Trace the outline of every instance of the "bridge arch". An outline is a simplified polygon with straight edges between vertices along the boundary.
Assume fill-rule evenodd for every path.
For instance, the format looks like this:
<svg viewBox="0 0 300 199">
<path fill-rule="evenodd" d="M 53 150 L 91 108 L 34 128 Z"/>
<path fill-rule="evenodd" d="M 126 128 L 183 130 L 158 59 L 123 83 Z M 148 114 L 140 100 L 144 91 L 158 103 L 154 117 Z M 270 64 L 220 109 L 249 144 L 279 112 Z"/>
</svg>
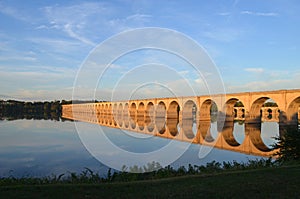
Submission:
<svg viewBox="0 0 300 199">
<path fill-rule="evenodd" d="M 169 105 L 167 113 L 167 118 L 173 119 L 177 119 L 179 118 L 180 106 L 178 102 L 174 100 L 175 101 L 172 101 Z"/>
<path fill-rule="evenodd" d="M 178 127 L 179 119 L 180 107 L 179 103 L 175 100 L 173 100 L 169 105 L 167 113 L 167 126 L 170 133 L 173 137 L 177 135 L 178 135 Z"/>
<path fill-rule="evenodd" d="M 226 123 L 228 121 L 234 121 L 235 119 L 239 120 L 243 120 L 245 117 L 245 109 L 244 104 L 240 99 L 236 98 L 231 98 L 227 100 L 223 107 L 223 112 L 225 119 Z"/>
<path fill-rule="evenodd" d="M 108 104 L 105 104 L 105 123 L 107 126 L 108 122 L 108 114 L 109 112 L 108 108 Z"/>
<path fill-rule="evenodd" d="M 211 99 L 207 99 L 201 104 L 200 109 L 200 120 L 209 121 L 216 121 L 217 119 L 218 107 L 216 103 Z"/>
<path fill-rule="evenodd" d="M 105 112 L 105 105 L 103 103 L 101 106 L 101 112 L 103 116 Z"/>
<path fill-rule="evenodd" d="M 137 106 L 135 102 L 134 102 L 132 103 L 131 104 L 129 110 L 129 114 L 132 119 L 135 119 L 136 115 Z"/>
<path fill-rule="evenodd" d="M 137 107 L 135 102 L 134 102 L 132 103 L 131 104 L 129 109 L 130 121 L 130 125 L 132 129 L 135 129 L 136 127 L 136 113 Z"/>
<path fill-rule="evenodd" d="M 166 106 L 164 102 L 162 101 L 160 101 L 157 106 L 156 109 L 156 119 L 157 117 L 162 118 L 166 118 Z"/>
<path fill-rule="evenodd" d="M 147 106 L 146 107 L 146 111 L 145 116 L 148 117 L 152 118 L 152 120 L 155 115 L 155 110 L 154 103 L 152 102 L 148 102 Z"/>
<path fill-rule="evenodd" d="M 241 143 L 238 142 L 234 134 L 235 121 L 239 121 L 239 123 L 245 119 L 245 109 L 244 104 L 239 98 L 233 97 L 234 98 L 229 98 L 225 103 L 223 107 L 222 115 L 224 118 L 224 123 L 221 123 L 223 124 L 218 126 L 218 127 L 222 134 L 222 136 L 228 145 L 235 147 L 240 146 Z"/>
<path fill-rule="evenodd" d="M 145 110 L 145 106 L 143 102 L 140 102 L 138 106 L 137 113 L 137 123 L 140 131 L 141 129 L 141 131 L 144 130 L 144 126 L 145 122 L 144 120 Z"/>
<path fill-rule="evenodd" d="M 137 113 L 137 117 L 144 117 L 145 110 L 145 106 L 143 102 L 140 102 L 138 106 Z"/>
<path fill-rule="evenodd" d="M 265 103 L 269 101 L 273 101 L 274 105 L 279 108 L 278 105 L 277 101 L 269 97 L 265 96 L 261 97 L 260 97 L 253 101 L 250 108 L 248 117 L 246 118 L 248 123 L 261 123 L 262 119 L 263 111 L 269 111 L 267 110 L 271 108 L 267 108 L 263 110 L 261 109 L 263 108 Z M 279 122 L 281 122 L 281 118 L 279 116 Z M 280 108 L 279 111 L 280 113 Z M 277 113 L 276 114 L 277 116 Z"/>
<path fill-rule="evenodd" d="M 148 102 L 146 107 L 145 116 L 145 123 L 147 127 L 148 132 L 151 133 L 154 131 L 155 125 L 154 123 L 155 119 L 155 107 L 153 102 Z"/>
<path fill-rule="evenodd" d="M 113 116 L 113 112 L 112 103 L 109 103 L 109 109 L 108 116 L 109 114 L 108 119 L 109 125 L 113 125 L 112 124 L 116 125 L 116 123 Z"/>
<path fill-rule="evenodd" d="M 129 128 L 129 107 L 128 103 L 125 103 L 123 110 L 123 121 L 125 128 Z"/>
<path fill-rule="evenodd" d="M 120 103 L 119 104 L 117 111 L 118 124 L 121 128 L 123 125 L 123 121 L 124 123 L 123 118 L 123 105 L 124 104 Z"/>
<path fill-rule="evenodd" d="M 115 126 L 119 125 L 118 124 L 119 117 L 118 116 L 118 104 L 117 103 L 113 103 L 111 112 L 112 114 L 111 118 L 112 118 L 114 125 Z"/>
<path fill-rule="evenodd" d="M 156 110 L 156 114 L 154 115 L 156 115 L 155 122 L 156 128 L 159 134 L 161 134 L 161 135 L 165 133 L 166 129 L 166 106 L 164 102 L 162 101 L 160 101 L 157 106 Z"/>
<path fill-rule="evenodd" d="M 288 105 L 288 107 L 286 113 L 287 117 L 286 120 L 291 123 L 296 123 L 294 124 L 298 123 L 298 122 L 300 118 L 299 119 L 300 105 L 300 96 L 296 98 L 291 101 Z"/>
<path fill-rule="evenodd" d="M 183 106 L 182 115 L 183 119 L 189 119 L 196 120 L 197 108 L 198 110 L 196 102 L 193 101 L 193 100 L 189 100 L 185 102 Z"/>
</svg>

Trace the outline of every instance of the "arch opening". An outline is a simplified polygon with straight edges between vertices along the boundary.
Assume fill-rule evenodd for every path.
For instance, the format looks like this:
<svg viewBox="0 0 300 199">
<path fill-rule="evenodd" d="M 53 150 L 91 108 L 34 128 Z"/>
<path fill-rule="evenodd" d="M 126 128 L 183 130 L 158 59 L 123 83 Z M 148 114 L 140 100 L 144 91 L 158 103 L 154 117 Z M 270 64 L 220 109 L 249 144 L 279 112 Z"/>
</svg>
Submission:
<svg viewBox="0 0 300 199">
<path fill-rule="evenodd" d="M 263 152 L 268 152 L 272 150 L 267 146 L 265 144 L 262 138 L 261 131 L 261 123 L 246 123 L 245 126 L 245 133 L 249 136 L 252 143 L 257 149 Z"/>
<path fill-rule="evenodd" d="M 177 101 L 172 101 L 169 106 L 167 113 L 167 126 L 171 135 L 174 137 L 178 135 L 179 133 L 178 129 L 179 119 L 180 107 Z"/>
<path fill-rule="evenodd" d="M 196 122 L 197 114 L 197 107 L 196 103 L 192 100 L 188 100 L 184 105 L 183 107 L 182 120 L 182 130 L 187 139 L 192 139 L 196 137 L 197 129 L 197 120 Z"/>
<path fill-rule="evenodd" d="M 155 113 L 156 118 L 165 118 L 166 116 L 166 107 L 165 103 L 161 101 L 161 102 L 158 103 L 156 110 L 156 115 Z"/>
<path fill-rule="evenodd" d="M 227 100 L 223 108 L 223 112 L 222 113 L 225 117 L 224 123 L 219 127 L 223 137 L 227 144 L 234 147 L 238 146 L 241 144 L 245 137 L 244 131 L 239 131 L 239 130 L 244 128 L 245 112 L 245 108 L 243 102 L 241 101 L 237 98 L 232 98 L 228 100 Z"/>
<path fill-rule="evenodd" d="M 204 101 L 201 106 L 200 109 L 200 120 L 211 121 L 211 122 L 215 122 L 217 121 L 218 113 L 218 109 L 217 105 L 213 100 L 209 99 L 205 101 Z"/>
<path fill-rule="evenodd" d="M 166 130 L 166 107 L 165 103 L 161 101 L 161 102 L 158 103 L 156 110 L 155 125 L 157 130 L 159 134 L 164 134 Z"/>
<path fill-rule="evenodd" d="M 140 131 L 143 131 L 144 130 L 145 120 L 144 121 L 145 117 L 144 119 L 145 113 L 145 106 L 143 102 L 140 102 L 138 106 L 137 113 L 137 124 Z"/>
<path fill-rule="evenodd" d="M 121 102 L 118 107 L 117 114 L 118 125 L 121 127 L 123 126 L 123 121 L 124 123 L 123 118 L 123 106 Z"/>
<path fill-rule="evenodd" d="M 137 117 L 144 117 L 145 113 L 145 106 L 143 102 L 140 102 L 138 106 L 137 113 Z"/>
<path fill-rule="evenodd" d="M 145 126 L 147 126 L 147 130 L 151 133 L 152 133 L 155 127 L 154 121 L 155 111 L 154 104 L 151 102 L 150 101 L 147 105 L 145 113 Z"/>
<path fill-rule="evenodd" d="M 267 144 L 270 142 L 274 143 L 275 141 L 272 137 L 277 137 L 279 133 L 279 123 L 281 123 L 280 111 L 276 102 L 272 98 L 266 97 L 261 97 L 254 101 L 251 107 L 249 114 L 249 118 L 245 130 L 247 134 L 248 132 L 252 143 L 254 144 L 256 148 L 262 151 L 271 151 L 271 146 Z M 248 130 L 250 125 L 252 132 Z"/>
<path fill-rule="evenodd" d="M 294 126 L 299 125 L 300 121 L 299 114 L 300 116 L 300 97 L 295 98 L 288 106 L 285 120 L 285 123 L 290 124 Z"/>
<path fill-rule="evenodd" d="M 249 113 L 249 115 L 247 119 L 247 123 L 252 123 L 271 122 L 279 122 L 280 118 L 278 113 L 280 113 L 280 111 L 276 102 L 272 99 L 268 97 L 262 97 L 257 99 L 256 99 L 251 106 Z"/>
<path fill-rule="evenodd" d="M 145 116 L 148 117 L 153 118 L 155 115 L 155 111 L 154 104 L 151 102 L 150 102 L 147 104 Z"/>
<path fill-rule="evenodd" d="M 167 113 L 167 118 L 174 119 L 178 119 L 179 117 L 180 107 L 177 101 L 172 101 L 169 106 Z"/>
<path fill-rule="evenodd" d="M 200 117 L 199 130 L 202 137 L 206 142 L 214 142 L 215 140 L 218 136 L 217 119 L 218 121 L 218 107 L 216 103 L 211 99 L 206 99 L 202 104 L 200 108 Z"/>
<path fill-rule="evenodd" d="M 125 128 L 128 128 L 129 126 L 129 107 L 128 103 L 125 103 L 123 111 L 123 121 Z"/>
</svg>

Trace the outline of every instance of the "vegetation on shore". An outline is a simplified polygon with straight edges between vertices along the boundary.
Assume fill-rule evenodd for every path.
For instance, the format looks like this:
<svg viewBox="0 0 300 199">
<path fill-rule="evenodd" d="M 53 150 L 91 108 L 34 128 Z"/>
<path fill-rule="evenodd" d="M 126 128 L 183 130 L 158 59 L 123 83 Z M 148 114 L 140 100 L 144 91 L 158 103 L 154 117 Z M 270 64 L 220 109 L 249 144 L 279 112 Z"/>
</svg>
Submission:
<svg viewBox="0 0 300 199">
<path fill-rule="evenodd" d="M 282 164 L 300 163 L 300 132 L 299 127 L 289 127 L 285 129 L 284 130 L 280 136 L 275 138 L 275 140 L 277 140 L 276 144 L 274 144 L 273 148 L 275 149 L 279 149 L 277 153 L 275 154 L 277 157 L 277 162 L 281 163 Z"/>
<path fill-rule="evenodd" d="M 221 173 L 229 171 L 247 170 L 263 168 L 278 167 L 278 164 L 270 159 L 265 159 L 249 160 L 245 163 L 240 163 L 235 161 L 231 162 L 225 162 L 221 163 L 214 161 L 210 162 L 205 165 L 197 166 L 199 165 L 190 165 L 186 168 L 187 167 L 182 166 L 177 169 L 172 168 L 174 167 L 169 166 L 162 168 L 158 163 L 154 162 L 150 163 L 146 166 L 142 167 L 135 166 L 127 168 L 128 167 L 123 166 L 124 170 L 119 172 L 117 171 L 113 172 L 110 168 L 105 176 L 94 172 L 88 168 L 87 168 L 79 174 L 71 172 L 67 174 L 54 175 L 46 177 L 38 178 L 30 177 L 16 178 L 11 175 L 10 177 L 0 178 L 0 185 L 30 185 L 53 184 L 95 184 L 111 182 L 130 182 L 134 181 L 155 180 L 159 179 L 183 176 L 194 175 L 204 175 L 208 174 Z"/>
<path fill-rule="evenodd" d="M 300 175 L 300 165 L 294 165 L 292 166 L 287 166 L 251 169 L 247 170 L 236 170 L 221 172 L 215 172 L 198 175 L 191 175 L 168 178 L 157 180 L 136 181 L 128 182 L 92 183 L 74 183 L 70 184 L 58 183 L 51 184 L 21 185 L 0 186 L 0 198 L 102 198 L 192 198 L 297 198 L 300 194 L 300 183 L 299 179 Z"/>
</svg>

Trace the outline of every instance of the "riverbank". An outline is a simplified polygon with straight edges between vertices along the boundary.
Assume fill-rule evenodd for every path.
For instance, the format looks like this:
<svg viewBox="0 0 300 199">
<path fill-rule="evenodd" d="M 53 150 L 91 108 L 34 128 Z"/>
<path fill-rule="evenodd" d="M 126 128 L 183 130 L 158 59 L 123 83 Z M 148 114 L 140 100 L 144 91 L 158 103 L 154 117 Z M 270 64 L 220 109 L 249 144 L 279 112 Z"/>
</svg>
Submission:
<svg viewBox="0 0 300 199">
<path fill-rule="evenodd" d="M 200 175 L 193 175 L 153 180 L 95 184 L 70 184 L 26 185 L 22 185 L 0 186 L 0 198 L 200 198 L 289 198 L 297 198 L 300 194 L 300 165 L 293 165 L 291 166 L 276 167 L 234 171 L 225 171 L 220 173 L 216 173 Z"/>
</svg>

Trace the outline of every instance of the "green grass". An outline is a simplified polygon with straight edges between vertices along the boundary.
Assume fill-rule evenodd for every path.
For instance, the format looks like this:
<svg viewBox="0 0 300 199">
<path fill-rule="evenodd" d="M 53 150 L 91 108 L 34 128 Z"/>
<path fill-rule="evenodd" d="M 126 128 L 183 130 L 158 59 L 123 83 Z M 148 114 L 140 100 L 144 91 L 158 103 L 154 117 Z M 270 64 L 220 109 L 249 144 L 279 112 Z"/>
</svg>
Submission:
<svg viewBox="0 0 300 199">
<path fill-rule="evenodd" d="M 294 166 L 277 167 L 247 170 L 233 171 L 226 171 L 214 174 L 194 175 L 169 178 L 154 180 L 127 182 L 106 183 L 94 184 L 65 184 L 31 185 L 13 185 L 0 187 L 0 198 L 300 198 L 300 165 L 292 165 Z"/>
</svg>

